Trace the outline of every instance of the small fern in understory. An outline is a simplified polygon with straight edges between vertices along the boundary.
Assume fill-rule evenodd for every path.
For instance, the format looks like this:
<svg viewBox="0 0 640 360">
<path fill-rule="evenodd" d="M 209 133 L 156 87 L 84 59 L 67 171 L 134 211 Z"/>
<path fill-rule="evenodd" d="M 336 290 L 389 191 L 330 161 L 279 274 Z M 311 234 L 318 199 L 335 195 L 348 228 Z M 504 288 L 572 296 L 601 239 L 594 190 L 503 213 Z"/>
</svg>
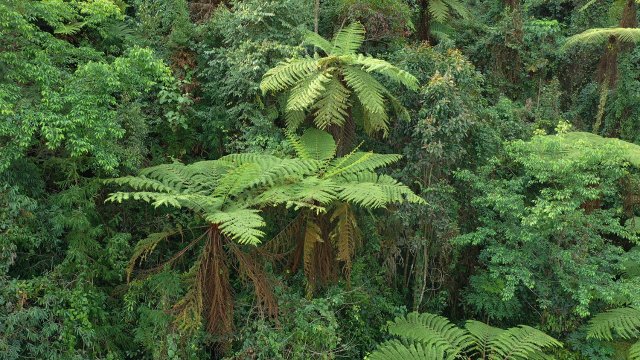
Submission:
<svg viewBox="0 0 640 360">
<path fill-rule="evenodd" d="M 640 310 L 635 308 L 626 307 L 622 308 L 613 309 L 595 316 L 589 323 L 587 337 L 602 340 L 610 341 L 614 340 L 614 334 L 620 338 L 629 341 L 629 340 L 636 341 L 628 348 L 627 358 L 630 360 L 640 360 Z"/>
<path fill-rule="evenodd" d="M 545 359 L 549 358 L 544 352 L 563 346 L 557 340 L 534 328 L 522 325 L 507 329 L 496 328 L 478 321 L 467 321 L 464 328 L 457 327 L 446 318 L 441 316 L 427 313 L 411 313 L 404 317 L 398 317 L 388 325 L 389 332 L 400 339 L 385 342 L 379 345 L 377 349 L 366 358 L 370 360 L 395 360 L 399 359 L 414 360 L 455 359 L 489 359 L 493 360 L 510 359 L 522 360 L 533 359 Z"/>
<path fill-rule="evenodd" d="M 354 23 L 339 31 L 330 42 L 315 33 L 309 33 L 305 41 L 325 53 L 324 58 L 317 54 L 301 58 L 291 59 L 280 63 L 265 74 L 260 85 L 263 92 L 289 91 L 286 109 L 286 117 L 289 128 L 297 128 L 311 112 L 315 125 L 322 130 L 333 126 L 341 127 L 352 124 L 354 120 L 360 121 L 367 133 L 382 132 L 387 134 L 389 118 L 387 108 L 389 103 L 396 111 L 405 111 L 399 103 L 372 74 L 376 73 L 412 89 L 417 89 L 417 79 L 407 72 L 383 60 L 366 55 L 356 53 L 364 41 L 364 27 L 359 23 Z M 361 115 L 358 119 L 353 119 L 355 105 L 360 111 Z"/>
</svg>

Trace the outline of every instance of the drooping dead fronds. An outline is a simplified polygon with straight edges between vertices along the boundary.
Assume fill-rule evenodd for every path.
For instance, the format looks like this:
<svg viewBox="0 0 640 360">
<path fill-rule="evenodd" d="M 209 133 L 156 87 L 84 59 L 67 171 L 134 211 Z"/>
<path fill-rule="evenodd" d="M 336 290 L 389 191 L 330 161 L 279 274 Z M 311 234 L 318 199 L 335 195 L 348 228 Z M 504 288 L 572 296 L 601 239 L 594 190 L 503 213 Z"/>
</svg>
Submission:
<svg viewBox="0 0 640 360">
<path fill-rule="evenodd" d="M 221 346 L 224 346 L 225 340 L 233 332 L 233 311 L 234 307 L 231 286 L 229 280 L 229 271 L 223 246 L 224 239 L 216 225 L 212 225 L 207 231 L 207 241 L 203 250 L 200 261 L 200 266 L 197 275 L 197 282 L 202 294 L 203 311 L 209 332 L 222 338 Z"/>
<path fill-rule="evenodd" d="M 248 253 L 240 249 L 241 248 L 232 242 L 229 242 L 229 248 L 237 261 L 237 265 L 238 272 L 241 278 L 249 280 L 253 285 L 257 303 L 258 310 L 261 316 L 268 316 L 274 319 L 278 318 L 278 305 L 277 300 L 273 291 L 273 284 L 267 273 L 265 272 L 264 265 L 258 258 L 258 253 L 255 251 Z"/>
<path fill-rule="evenodd" d="M 343 273 L 349 285 L 350 283 L 350 276 L 352 265 L 352 259 L 355 254 L 356 247 L 360 245 L 361 239 L 361 234 L 354 214 L 349 203 L 342 203 L 337 206 L 330 219 L 332 223 L 336 222 L 330 235 L 330 237 L 337 250 L 336 260 L 343 263 Z"/>
<path fill-rule="evenodd" d="M 309 218 L 307 220 L 304 237 L 304 241 L 302 242 L 303 264 L 304 270 L 307 280 L 307 296 L 311 297 L 315 289 L 316 280 L 316 269 L 315 264 L 316 250 L 315 252 L 316 245 L 323 242 L 321 230 L 315 219 Z"/>
</svg>

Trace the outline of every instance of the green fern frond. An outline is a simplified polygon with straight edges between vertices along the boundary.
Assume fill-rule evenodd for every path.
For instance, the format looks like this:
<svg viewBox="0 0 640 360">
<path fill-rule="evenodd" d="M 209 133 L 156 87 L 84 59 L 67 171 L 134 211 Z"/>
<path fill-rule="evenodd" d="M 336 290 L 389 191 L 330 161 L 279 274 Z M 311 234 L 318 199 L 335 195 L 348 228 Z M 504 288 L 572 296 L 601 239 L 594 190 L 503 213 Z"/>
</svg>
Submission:
<svg viewBox="0 0 640 360">
<path fill-rule="evenodd" d="M 158 192 L 173 193 L 177 190 L 172 186 L 166 185 L 162 182 L 154 179 L 147 178 L 143 176 L 135 177 L 137 176 L 127 176 L 122 178 L 108 179 L 104 180 L 105 183 L 111 183 L 119 185 L 126 185 L 136 190 L 152 190 Z"/>
<path fill-rule="evenodd" d="M 393 81 L 401 84 L 412 90 L 417 90 L 418 86 L 418 80 L 408 72 L 397 67 L 384 60 L 374 58 L 369 55 L 357 54 L 359 55 L 352 55 L 347 58 L 349 62 L 356 65 L 361 65 L 366 72 L 375 72 L 385 76 L 389 79 Z"/>
<path fill-rule="evenodd" d="M 326 88 L 324 87 L 332 80 L 330 72 L 326 71 L 327 72 L 319 72 L 310 76 L 297 84 L 291 91 L 287 102 L 286 111 L 304 111 L 311 107 L 322 94 L 325 93 Z"/>
<path fill-rule="evenodd" d="M 205 219 L 212 224 L 218 224 L 220 231 L 226 236 L 241 244 L 245 244 L 256 245 L 260 243 L 260 238 L 264 236 L 264 232 L 258 229 L 267 225 L 259 214 L 260 210 L 244 209 L 235 209 L 237 210 L 215 212 L 207 215 Z"/>
<path fill-rule="evenodd" d="M 347 55 L 355 53 L 360 47 L 364 41 L 365 37 L 365 28 L 360 22 L 355 22 L 342 29 L 333 37 L 333 47 L 330 55 Z"/>
<path fill-rule="evenodd" d="M 325 177 L 330 177 L 343 174 L 352 174 L 365 171 L 373 171 L 379 168 L 385 167 L 397 162 L 403 157 L 397 154 L 377 154 L 370 152 L 357 152 L 341 158 L 333 160 L 327 170 Z"/>
<path fill-rule="evenodd" d="M 636 28 L 593 28 L 576 35 L 574 35 L 568 38 L 564 45 L 565 48 L 573 47 L 579 44 L 594 44 L 603 43 L 611 37 L 615 37 L 618 41 L 628 43 L 635 43 L 640 41 L 640 29 Z"/>
<path fill-rule="evenodd" d="M 345 124 L 348 113 L 350 92 L 347 88 L 343 86 L 341 82 L 335 79 L 332 79 L 325 87 L 326 90 L 317 102 L 313 108 L 316 109 L 314 122 L 318 128 L 323 130 L 328 128 L 331 125 L 343 126 Z"/>
<path fill-rule="evenodd" d="M 260 84 L 260 88 L 264 94 L 270 91 L 279 91 L 287 89 L 319 70 L 318 69 L 318 64 L 316 59 L 308 57 L 298 59 L 291 59 L 281 62 L 273 68 L 266 72 Z"/>
<path fill-rule="evenodd" d="M 486 355 L 490 353 L 491 347 L 491 342 L 498 336 L 506 330 L 498 328 L 493 327 L 482 322 L 473 320 L 470 320 L 465 323 L 465 327 L 468 331 L 472 337 L 474 341 L 474 346 L 473 350 L 482 356 L 482 358 L 486 358 Z"/>
<path fill-rule="evenodd" d="M 361 172 L 359 173 L 346 175 L 342 176 L 343 180 L 338 183 L 340 188 L 338 198 L 344 201 L 348 201 L 367 208 L 381 208 L 393 203 L 401 203 L 405 201 L 421 204 L 425 203 L 424 199 L 414 194 L 409 188 L 387 175 L 378 175 L 372 172 Z"/>
<path fill-rule="evenodd" d="M 469 10 L 463 3 L 458 0 L 446 0 L 448 6 L 452 9 L 463 19 L 469 19 L 471 16 Z"/>
<path fill-rule="evenodd" d="M 594 338 L 604 340 L 613 340 L 613 334 L 614 332 L 623 339 L 631 339 L 640 337 L 640 309 L 630 308 L 621 308 L 613 309 L 603 313 L 598 314 L 592 318 L 589 323 L 587 335 L 588 338 Z"/>
<path fill-rule="evenodd" d="M 639 340 L 630 347 L 628 351 L 628 356 L 629 360 L 640 360 L 640 340 Z"/>
<path fill-rule="evenodd" d="M 86 22 L 77 22 L 75 23 L 67 24 L 63 24 L 58 27 L 54 30 L 54 34 L 65 35 L 73 35 L 79 32 L 86 24 Z"/>
<path fill-rule="evenodd" d="M 361 103 L 367 111 L 374 113 L 385 113 L 385 106 L 383 94 L 384 92 L 384 88 L 375 78 L 365 71 L 353 66 L 348 66 L 343 69 L 345 82 L 354 90 Z"/>
<path fill-rule="evenodd" d="M 301 137 L 297 138 L 293 134 L 289 134 L 289 141 L 295 149 L 297 156 L 303 159 L 307 159 L 319 161 L 325 161 L 334 157 L 337 147 L 335 141 L 331 135 L 323 131 L 316 129 L 310 128 L 305 131 Z"/>
<path fill-rule="evenodd" d="M 544 351 L 562 347 L 562 343 L 541 331 L 525 325 L 507 329 L 490 340 L 490 348 L 494 359 L 541 359 L 545 358 Z"/>
<path fill-rule="evenodd" d="M 444 350 L 440 347 L 432 346 L 419 343 L 414 343 L 406 344 L 396 340 L 390 340 L 379 345 L 379 346 L 376 350 L 366 357 L 367 360 L 441 360 L 448 359 L 445 355 Z"/>
<path fill-rule="evenodd" d="M 446 21 L 449 16 L 449 7 L 447 3 L 443 0 L 430 0 L 428 4 L 428 11 L 434 21 L 442 23 Z"/>
<path fill-rule="evenodd" d="M 326 54 L 331 54 L 333 50 L 333 44 L 321 36 L 314 32 L 308 32 L 304 39 L 304 43 L 320 48 Z"/>
<path fill-rule="evenodd" d="M 404 317 L 398 317 L 388 325 L 389 332 L 404 339 L 417 341 L 425 345 L 443 349 L 449 358 L 461 353 L 472 345 L 471 338 L 464 330 L 457 327 L 446 318 L 438 315 L 426 313 L 420 314 L 413 312 Z"/>
<path fill-rule="evenodd" d="M 291 131 L 295 131 L 305 120 L 306 119 L 306 115 L 304 111 L 285 111 L 285 120 L 287 129 Z"/>
<path fill-rule="evenodd" d="M 126 268 L 127 280 L 128 282 L 130 279 L 130 277 L 137 262 L 142 263 L 150 253 L 152 253 L 160 242 L 180 232 L 179 230 L 171 230 L 155 233 L 151 233 L 145 238 L 137 242 L 134 248 L 132 257 L 130 259 Z"/>
</svg>

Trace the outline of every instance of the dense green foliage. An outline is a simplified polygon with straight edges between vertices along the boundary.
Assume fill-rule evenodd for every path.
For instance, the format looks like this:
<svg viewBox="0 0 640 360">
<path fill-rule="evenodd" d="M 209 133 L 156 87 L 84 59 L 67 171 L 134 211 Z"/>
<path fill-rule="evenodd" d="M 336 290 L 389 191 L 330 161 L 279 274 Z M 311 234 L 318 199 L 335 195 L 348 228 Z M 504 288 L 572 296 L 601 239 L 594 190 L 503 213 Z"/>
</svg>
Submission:
<svg viewBox="0 0 640 360">
<path fill-rule="evenodd" d="M 640 359 L 640 57 L 637 0 L 547 0 L 0 0 L 0 359 L 565 359 Z"/>
</svg>

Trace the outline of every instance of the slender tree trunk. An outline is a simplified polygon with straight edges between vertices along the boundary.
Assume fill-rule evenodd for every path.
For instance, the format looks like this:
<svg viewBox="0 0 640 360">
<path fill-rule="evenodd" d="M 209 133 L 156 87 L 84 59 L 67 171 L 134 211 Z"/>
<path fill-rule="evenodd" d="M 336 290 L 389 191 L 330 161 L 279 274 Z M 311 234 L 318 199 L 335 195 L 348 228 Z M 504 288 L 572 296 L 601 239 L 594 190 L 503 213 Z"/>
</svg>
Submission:
<svg viewBox="0 0 640 360">
<path fill-rule="evenodd" d="M 318 30 L 320 5 L 320 0 L 315 0 L 314 3 L 314 32 L 317 33 L 318 33 L 319 29 Z"/>
<path fill-rule="evenodd" d="M 598 110 L 592 131 L 594 133 L 599 133 L 604 115 L 609 92 L 615 88 L 618 76 L 618 60 L 620 53 L 631 49 L 634 45 L 620 43 L 615 36 L 610 36 L 602 56 L 598 65 L 597 76 L 597 80 L 600 86 L 600 96 L 598 106 Z M 627 0 L 625 4 L 620 22 L 618 27 L 625 28 L 635 28 L 638 26 L 637 17 L 637 9 L 635 0 Z"/>
<path fill-rule="evenodd" d="M 419 40 L 424 41 L 430 42 L 433 40 L 430 35 L 430 25 L 431 17 L 428 10 L 429 4 L 429 0 L 420 0 L 419 6 L 420 10 L 419 22 L 418 27 L 418 34 Z"/>
</svg>

